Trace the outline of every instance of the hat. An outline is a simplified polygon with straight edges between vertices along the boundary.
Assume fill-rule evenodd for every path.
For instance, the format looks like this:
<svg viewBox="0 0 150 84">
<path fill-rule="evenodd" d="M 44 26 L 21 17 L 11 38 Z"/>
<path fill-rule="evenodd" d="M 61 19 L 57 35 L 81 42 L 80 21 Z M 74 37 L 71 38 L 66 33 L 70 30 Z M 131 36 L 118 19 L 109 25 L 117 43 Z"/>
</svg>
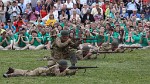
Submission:
<svg viewBox="0 0 150 84">
<path fill-rule="evenodd" d="M 88 46 L 83 46 L 82 50 L 85 51 L 89 51 L 90 49 L 90 47 Z"/>
<path fill-rule="evenodd" d="M 68 64 L 66 60 L 61 60 L 57 62 L 59 63 L 58 64 L 61 66 L 67 66 Z"/>
<path fill-rule="evenodd" d="M 62 30 L 61 33 L 62 36 L 69 36 L 69 32 L 66 30 Z"/>
</svg>

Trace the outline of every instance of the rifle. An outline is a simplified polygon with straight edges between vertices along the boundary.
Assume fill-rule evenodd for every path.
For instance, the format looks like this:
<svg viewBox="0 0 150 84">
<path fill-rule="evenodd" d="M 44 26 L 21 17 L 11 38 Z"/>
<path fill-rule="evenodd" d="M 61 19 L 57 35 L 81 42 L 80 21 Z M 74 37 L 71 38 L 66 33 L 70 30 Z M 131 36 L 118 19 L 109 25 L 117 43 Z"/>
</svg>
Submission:
<svg viewBox="0 0 150 84">
<path fill-rule="evenodd" d="M 122 46 L 119 48 L 126 49 L 131 49 L 130 52 L 134 51 L 132 50 L 135 49 L 144 48 L 140 46 Z"/>
<path fill-rule="evenodd" d="M 133 49 L 144 48 L 140 46 L 123 46 L 119 48 L 128 48 Z"/>
<path fill-rule="evenodd" d="M 103 54 L 104 54 L 103 60 L 105 58 L 107 53 L 122 53 L 124 52 L 120 52 L 108 51 L 99 51 L 97 52 L 92 52 L 92 54 L 98 54 L 96 55 Z"/>
<path fill-rule="evenodd" d="M 87 68 L 99 68 L 97 66 L 93 67 L 82 67 L 76 66 L 72 66 L 67 69 L 85 69 L 84 73 L 85 73 Z"/>
</svg>

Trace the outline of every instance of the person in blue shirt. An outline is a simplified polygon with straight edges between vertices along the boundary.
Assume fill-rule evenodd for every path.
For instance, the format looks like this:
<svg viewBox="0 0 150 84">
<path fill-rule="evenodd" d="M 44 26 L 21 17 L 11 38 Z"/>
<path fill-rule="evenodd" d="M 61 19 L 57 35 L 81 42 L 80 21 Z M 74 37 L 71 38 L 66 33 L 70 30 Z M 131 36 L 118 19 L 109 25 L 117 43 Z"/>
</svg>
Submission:
<svg viewBox="0 0 150 84">
<path fill-rule="evenodd" d="M 16 27 L 12 24 L 10 18 L 8 21 L 7 19 L 6 25 L 4 27 L 5 30 L 11 30 L 14 34 L 16 31 Z"/>
<path fill-rule="evenodd" d="M 137 16 L 135 17 L 140 19 L 141 17 L 141 15 L 137 13 L 137 10 L 133 10 L 133 12 L 130 16 L 130 17 L 135 16 Z"/>
</svg>

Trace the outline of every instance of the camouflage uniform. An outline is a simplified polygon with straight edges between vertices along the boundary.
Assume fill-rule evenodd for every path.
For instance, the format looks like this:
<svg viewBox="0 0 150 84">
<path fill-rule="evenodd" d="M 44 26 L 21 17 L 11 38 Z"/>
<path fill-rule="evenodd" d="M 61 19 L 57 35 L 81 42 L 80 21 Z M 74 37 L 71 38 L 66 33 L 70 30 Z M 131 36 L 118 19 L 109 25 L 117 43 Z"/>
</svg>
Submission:
<svg viewBox="0 0 150 84">
<path fill-rule="evenodd" d="M 76 55 L 79 60 L 89 59 L 93 59 L 97 57 L 93 56 L 89 46 L 82 46 L 84 47 L 80 50 L 76 51 Z M 83 53 L 86 52 L 86 54 Z"/>
<path fill-rule="evenodd" d="M 18 69 L 14 69 L 13 73 L 11 73 L 7 74 L 8 77 L 12 77 L 23 76 L 48 76 L 46 75 L 55 76 L 61 76 L 70 75 L 74 75 L 76 72 L 76 70 L 71 70 L 67 68 L 68 69 L 65 69 L 62 73 L 61 70 L 59 68 L 59 64 L 56 64 L 56 65 L 49 67 L 40 67 L 33 70 L 26 70 Z"/>
</svg>

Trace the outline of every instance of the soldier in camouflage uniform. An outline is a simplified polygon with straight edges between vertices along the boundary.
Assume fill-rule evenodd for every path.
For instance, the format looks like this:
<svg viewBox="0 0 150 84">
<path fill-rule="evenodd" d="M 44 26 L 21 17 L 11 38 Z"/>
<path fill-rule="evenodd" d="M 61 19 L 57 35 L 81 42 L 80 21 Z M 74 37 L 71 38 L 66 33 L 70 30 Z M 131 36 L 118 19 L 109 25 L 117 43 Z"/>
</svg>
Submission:
<svg viewBox="0 0 150 84">
<path fill-rule="evenodd" d="M 92 51 L 90 51 L 90 47 L 88 46 L 82 46 L 84 47 L 80 50 L 76 51 L 76 55 L 79 60 L 92 59 L 96 59 L 96 56 L 93 56 Z"/>
<path fill-rule="evenodd" d="M 111 43 L 103 43 L 101 47 L 100 46 L 100 51 L 110 51 L 119 52 L 123 52 L 126 51 L 122 48 L 117 46 L 119 45 L 119 44 L 117 40 L 113 40 L 113 42 Z"/>
<path fill-rule="evenodd" d="M 26 76 L 60 76 L 71 75 L 75 75 L 76 71 L 76 69 L 71 69 L 71 70 L 67 68 L 68 66 L 67 67 L 67 62 L 64 60 L 60 60 L 58 63 L 50 67 L 40 67 L 33 70 L 27 70 L 17 69 L 9 68 L 7 73 L 2 75 L 4 76 L 3 77 L 7 78 L 10 77 Z"/>
<path fill-rule="evenodd" d="M 61 33 L 61 37 L 57 37 L 53 43 L 52 44 L 51 57 L 52 55 L 51 59 L 53 59 L 48 62 L 53 61 L 55 61 L 56 62 L 61 59 L 65 59 L 70 58 L 72 65 L 76 65 L 75 64 L 77 61 L 75 54 L 75 53 L 74 49 L 71 48 L 77 48 L 78 44 L 72 42 L 70 38 L 69 37 L 69 32 L 66 30 L 62 30 Z"/>
</svg>

